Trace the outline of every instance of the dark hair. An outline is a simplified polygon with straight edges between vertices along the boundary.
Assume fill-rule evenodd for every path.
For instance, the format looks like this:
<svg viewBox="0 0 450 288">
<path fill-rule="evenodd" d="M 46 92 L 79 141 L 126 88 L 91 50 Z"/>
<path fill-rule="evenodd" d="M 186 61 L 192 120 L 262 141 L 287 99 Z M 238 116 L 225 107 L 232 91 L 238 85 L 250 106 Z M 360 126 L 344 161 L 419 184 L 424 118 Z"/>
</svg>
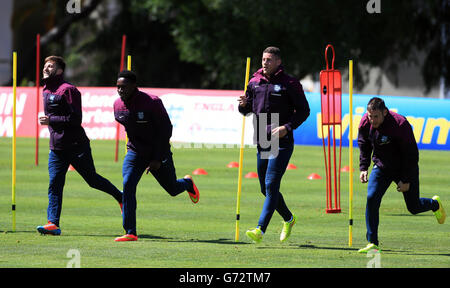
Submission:
<svg viewBox="0 0 450 288">
<path fill-rule="evenodd" d="M 137 77 L 135 73 L 129 70 L 123 70 L 118 74 L 118 78 L 124 78 L 128 80 L 133 83 L 136 83 L 137 81 Z"/>
<path fill-rule="evenodd" d="M 376 111 L 375 110 L 383 111 L 386 109 L 387 111 L 387 106 L 386 108 L 385 103 L 381 98 L 375 97 L 374 97 L 368 102 L 367 109 L 368 110 Z"/>
<path fill-rule="evenodd" d="M 44 63 L 48 62 L 50 61 L 55 63 L 58 67 L 64 71 L 66 66 L 65 62 L 63 58 L 59 56 L 55 56 L 54 55 L 46 57 Z"/>
<path fill-rule="evenodd" d="M 272 54 L 276 56 L 280 59 L 281 59 L 281 52 L 279 48 L 278 47 L 270 46 L 266 48 L 263 52 L 264 53 L 268 53 Z"/>
</svg>

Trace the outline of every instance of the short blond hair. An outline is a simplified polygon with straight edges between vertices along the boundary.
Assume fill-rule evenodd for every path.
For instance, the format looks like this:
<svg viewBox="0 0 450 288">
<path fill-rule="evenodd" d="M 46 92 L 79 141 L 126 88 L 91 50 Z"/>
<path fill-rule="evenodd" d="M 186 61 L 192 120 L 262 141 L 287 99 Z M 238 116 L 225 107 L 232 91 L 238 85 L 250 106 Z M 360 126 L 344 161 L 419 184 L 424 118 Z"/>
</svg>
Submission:
<svg viewBox="0 0 450 288">
<path fill-rule="evenodd" d="M 66 64 L 63 58 L 59 56 L 55 56 L 54 55 L 46 57 L 44 63 L 46 63 L 50 61 L 55 63 L 58 67 L 64 71 L 65 69 Z"/>
</svg>

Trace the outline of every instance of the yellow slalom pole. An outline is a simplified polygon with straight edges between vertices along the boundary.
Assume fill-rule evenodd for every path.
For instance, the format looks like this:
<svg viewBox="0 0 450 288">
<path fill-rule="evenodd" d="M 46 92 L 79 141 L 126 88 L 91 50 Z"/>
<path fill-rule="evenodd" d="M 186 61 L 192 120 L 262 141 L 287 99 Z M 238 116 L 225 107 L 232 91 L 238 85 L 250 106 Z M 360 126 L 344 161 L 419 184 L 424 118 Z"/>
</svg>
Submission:
<svg viewBox="0 0 450 288">
<path fill-rule="evenodd" d="M 130 71 L 131 71 L 131 55 L 128 55 L 127 58 L 127 70 Z M 126 139 L 125 144 L 125 154 L 127 154 L 127 146 L 128 138 L 126 132 L 125 134 Z"/>
<path fill-rule="evenodd" d="M 127 58 L 127 70 L 131 71 L 131 55 L 128 55 Z"/>
<path fill-rule="evenodd" d="M 13 127 L 12 150 L 12 231 L 15 232 L 16 230 L 16 102 L 17 72 L 17 52 L 13 52 L 13 117 Z"/>
<path fill-rule="evenodd" d="M 241 193 L 242 179 L 243 157 L 244 146 L 245 124 L 245 116 L 243 116 L 242 124 L 241 139 L 239 162 L 238 188 L 237 195 L 236 217 L 236 221 L 235 240 L 237 243 L 239 240 L 239 231 L 240 209 L 240 203 Z M 250 65 L 250 57 L 247 57 L 246 64 L 246 73 L 245 77 L 244 94 L 244 96 L 246 92 L 249 79 Z"/>
<path fill-rule="evenodd" d="M 352 213 L 353 197 L 353 107 L 352 103 L 353 85 L 353 60 L 349 60 L 349 117 L 350 121 L 349 122 L 349 241 L 348 243 L 350 248 L 352 245 L 352 237 L 353 217 Z"/>
</svg>

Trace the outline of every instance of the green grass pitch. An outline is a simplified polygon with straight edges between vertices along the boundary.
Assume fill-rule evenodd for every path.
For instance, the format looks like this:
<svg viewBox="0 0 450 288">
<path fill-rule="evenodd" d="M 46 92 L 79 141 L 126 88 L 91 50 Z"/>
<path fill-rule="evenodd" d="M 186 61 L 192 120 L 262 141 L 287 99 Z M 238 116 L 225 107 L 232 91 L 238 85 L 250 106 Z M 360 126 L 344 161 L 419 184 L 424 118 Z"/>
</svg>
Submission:
<svg viewBox="0 0 450 288">
<path fill-rule="evenodd" d="M 370 258 L 357 253 L 358 249 L 365 246 L 365 209 L 366 185 L 359 183 L 358 162 L 359 149 L 354 150 L 354 204 L 353 247 L 348 247 L 348 173 L 341 173 L 341 214 L 325 214 L 325 180 L 308 180 L 307 176 L 312 173 L 324 174 L 322 147 L 296 146 L 290 162 L 298 166 L 298 170 L 287 170 L 282 182 L 281 190 L 290 209 L 300 217 L 288 242 L 279 243 L 282 217 L 275 213 L 261 244 L 255 245 L 245 237 L 245 230 L 256 226 L 264 199 L 259 190 L 258 179 L 242 179 L 240 242 L 234 241 L 238 169 L 225 167 L 230 162 L 239 160 L 239 148 L 172 148 L 178 179 L 198 168 L 204 168 L 209 175 L 193 176 L 201 193 L 200 202 L 194 206 L 185 192 L 173 198 L 165 192 L 151 175 L 143 175 L 137 191 L 137 224 L 139 242 L 115 243 L 113 239 L 124 234 L 119 206 L 108 194 L 90 188 L 76 172 L 68 172 L 65 186 L 61 222 L 62 236 L 40 236 L 34 227 L 46 223 L 48 173 L 47 169 L 48 151 L 48 140 L 40 140 L 39 166 L 34 165 L 34 138 L 21 138 L 17 140 L 17 178 L 16 193 L 17 217 L 16 232 L 12 232 L 11 199 L 11 138 L 0 138 L 0 267 L 66 267 L 70 259 L 67 254 L 70 249 L 77 249 L 80 254 L 80 267 L 178 267 L 239 268 L 316 267 L 320 268 L 339 267 L 365 268 Z M 392 186 L 385 195 L 381 206 L 379 235 L 382 252 L 379 259 L 381 267 L 450 267 L 450 223 L 439 225 L 431 211 L 413 216 L 408 213 L 402 195 Z M 420 151 L 421 197 L 441 196 L 448 213 L 450 209 L 450 151 Z M 91 148 L 98 173 L 107 178 L 121 190 L 122 186 L 121 164 L 125 151 L 122 141 L 118 163 L 114 161 L 114 141 L 91 141 Z M 245 148 L 243 174 L 256 170 L 256 152 L 254 148 Z M 342 166 L 348 165 L 348 149 L 342 148 Z"/>
</svg>

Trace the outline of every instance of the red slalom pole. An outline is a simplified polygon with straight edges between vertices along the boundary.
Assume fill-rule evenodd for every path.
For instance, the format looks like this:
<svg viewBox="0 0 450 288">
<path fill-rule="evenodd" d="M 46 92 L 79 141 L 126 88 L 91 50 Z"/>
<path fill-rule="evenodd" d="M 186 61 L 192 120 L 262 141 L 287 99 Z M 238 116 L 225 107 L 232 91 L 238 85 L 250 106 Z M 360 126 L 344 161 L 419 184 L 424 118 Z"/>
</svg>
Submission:
<svg viewBox="0 0 450 288">
<path fill-rule="evenodd" d="M 35 116 L 36 122 L 36 134 L 35 139 L 36 137 L 35 150 L 35 165 L 38 166 L 39 162 L 39 127 L 38 118 L 39 112 L 40 90 L 40 34 L 37 34 L 36 39 L 36 118 Z"/>
<path fill-rule="evenodd" d="M 122 38 L 122 43 L 121 54 L 120 71 L 122 71 L 124 67 L 125 50 L 126 46 L 126 35 L 123 35 Z"/>
<path fill-rule="evenodd" d="M 125 50 L 126 46 L 126 35 L 123 35 L 122 38 L 121 54 L 120 67 L 120 71 L 122 71 L 124 67 Z M 118 149 L 119 143 L 120 129 L 120 125 L 117 121 L 116 124 L 116 136 L 115 155 L 115 162 L 119 161 L 118 160 Z"/>
</svg>

